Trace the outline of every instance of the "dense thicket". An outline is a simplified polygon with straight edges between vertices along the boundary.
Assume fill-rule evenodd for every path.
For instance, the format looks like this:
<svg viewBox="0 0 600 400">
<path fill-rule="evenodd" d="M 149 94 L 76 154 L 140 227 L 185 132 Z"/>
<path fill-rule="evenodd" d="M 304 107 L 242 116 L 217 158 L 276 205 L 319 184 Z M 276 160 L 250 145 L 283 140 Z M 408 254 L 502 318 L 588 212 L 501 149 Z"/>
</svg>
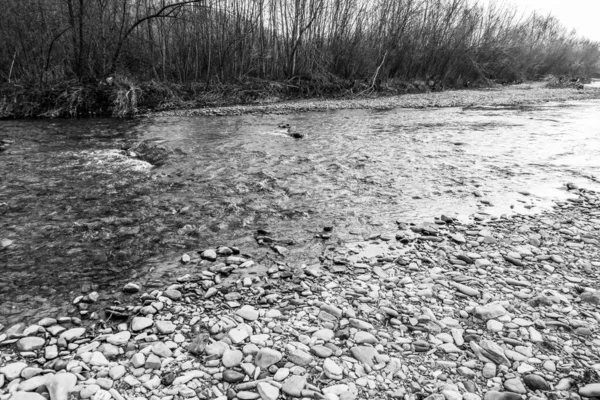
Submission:
<svg viewBox="0 0 600 400">
<path fill-rule="evenodd" d="M 83 82 L 107 77 L 116 73 L 138 79 L 181 83 L 202 82 L 205 86 L 254 78 L 284 82 L 306 79 L 318 82 L 357 81 L 370 87 L 387 80 L 434 80 L 450 86 L 487 79 L 511 81 L 548 75 L 588 76 L 599 71 L 600 45 L 567 31 L 554 16 L 534 14 L 524 16 L 512 6 L 484 5 L 472 0 L 197 0 L 185 1 L 163 0 L 3 0 L 0 19 L 0 82 L 23 82 L 40 84 L 75 79 Z"/>
</svg>

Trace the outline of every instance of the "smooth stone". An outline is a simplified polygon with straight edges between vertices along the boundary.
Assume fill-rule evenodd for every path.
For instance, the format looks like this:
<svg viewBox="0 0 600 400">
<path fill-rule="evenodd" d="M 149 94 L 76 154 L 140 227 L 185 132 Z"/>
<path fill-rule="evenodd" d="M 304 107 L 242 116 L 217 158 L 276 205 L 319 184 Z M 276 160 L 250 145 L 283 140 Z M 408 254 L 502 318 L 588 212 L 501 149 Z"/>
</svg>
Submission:
<svg viewBox="0 0 600 400">
<path fill-rule="evenodd" d="M 376 349 L 372 347 L 362 346 L 358 346 L 350 349 L 351 355 L 357 360 L 372 367 L 374 366 L 374 358 L 378 353 Z"/>
<path fill-rule="evenodd" d="M 280 392 L 278 388 L 266 382 L 259 382 L 257 386 L 257 388 L 258 392 L 261 397 L 262 400 L 276 400 L 279 396 Z"/>
<path fill-rule="evenodd" d="M 106 338 L 106 341 L 111 344 L 118 346 L 122 346 L 126 344 L 130 339 L 132 334 L 128 331 L 123 331 L 118 333 L 111 335 Z"/>
<path fill-rule="evenodd" d="M 45 400 L 47 399 L 38 393 L 32 392 L 28 392 L 20 391 L 22 392 L 17 392 L 13 394 L 13 395 L 8 398 L 11 400 Z"/>
<path fill-rule="evenodd" d="M 288 368 L 279 368 L 273 377 L 274 380 L 280 382 L 287 378 L 290 374 L 290 369 Z"/>
<path fill-rule="evenodd" d="M 22 352 L 26 352 L 38 350 L 45 346 L 45 339 L 38 337 L 33 336 L 31 337 L 25 337 L 18 340 L 16 344 L 17 349 Z"/>
<path fill-rule="evenodd" d="M 64 331 L 61 335 L 60 333 L 60 338 L 65 340 L 68 342 L 81 338 L 85 333 L 87 329 L 80 327 L 82 328 L 74 328 Z"/>
<path fill-rule="evenodd" d="M 0 374 L 4 375 L 7 380 L 11 381 L 20 377 L 21 372 L 27 367 L 27 364 L 23 362 L 17 362 L 6 365 L 0 369 Z"/>
<path fill-rule="evenodd" d="M 222 359 L 223 366 L 227 368 L 231 368 L 240 365 L 244 357 L 242 352 L 238 350 L 231 350 L 227 349 L 223 354 Z"/>
<path fill-rule="evenodd" d="M 75 390 L 77 382 L 77 376 L 71 373 L 60 373 L 53 376 L 53 378 L 48 380 L 46 386 L 50 395 L 51 400 L 68 400 L 69 396 L 69 393 Z"/>
<path fill-rule="evenodd" d="M 329 358 L 326 358 L 323 364 L 323 369 L 328 377 L 337 377 L 341 378 L 343 373 L 343 369 L 336 362 Z"/>
<path fill-rule="evenodd" d="M 504 382 L 504 388 L 509 391 L 512 392 L 522 394 L 528 393 L 521 379 L 517 378 L 511 378 L 513 379 L 509 379 Z"/>
<path fill-rule="evenodd" d="M 165 343 L 161 342 L 157 342 L 152 346 L 151 351 L 158 356 L 164 358 L 173 356 L 173 352 L 167 347 Z"/>
<path fill-rule="evenodd" d="M 579 389 L 579 395 L 583 397 L 600 397 L 600 383 L 592 383 L 584 386 Z"/>
<path fill-rule="evenodd" d="M 542 377 L 538 375 L 534 374 L 530 374 L 523 377 L 523 381 L 528 388 L 532 390 L 539 390 L 546 391 L 551 390 L 550 384 Z"/>
<path fill-rule="evenodd" d="M 106 366 L 110 363 L 109 362 L 104 355 L 100 352 L 97 351 L 92 353 L 92 356 L 89 362 L 90 365 L 95 366 Z"/>
<path fill-rule="evenodd" d="M 497 318 L 506 315 L 507 313 L 506 309 L 502 305 L 498 304 L 489 304 L 485 306 L 479 306 L 475 307 L 473 313 L 475 317 L 484 321 Z"/>
<path fill-rule="evenodd" d="M 484 396 L 484 400 L 521 400 L 521 396 L 519 395 L 520 394 L 509 392 L 488 391 Z"/>
<path fill-rule="evenodd" d="M 131 330 L 135 332 L 137 332 L 145 329 L 151 327 L 154 323 L 155 322 L 151 319 L 146 317 L 134 317 L 131 323 Z"/>
<path fill-rule="evenodd" d="M 223 372 L 223 379 L 225 382 L 232 383 L 237 383 L 243 381 L 246 375 L 235 370 L 227 369 Z"/>
<path fill-rule="evenodd" d="M 360 344 L 374 344 L 378 342 L 377 338 L 373 335 L 370 333 L 362 331 L 358 331 L 355 335 L 354 340 L 355 343 Z"/>
<path fill-rule="evenodd" d="M 310 348 L 311 352 L 311 353 L 321 358 L 326 358 L 332 355 L 334 351 L 330 348 L 325 346 L 320 345 L 316 345 Z"/>
<path fill-rule="evenodd" d="M 256 366 L 261 367 L 259 368 L 265 369 L 278 362 L 283 358 L 283 354 L 278 351 L 270 348 L 261 348 L 255 356 L 254 362 Z"/>
<path fill-rule="evenodd" d="M 169 334 L 173 333 L 176 329 L 177 326 L 173 323 L 170 321 L 166 321 L 158 320 L 154 322 L 155 326 L 160 334 Z"/>
<path fill-rule="evenodd" d="M 289 352 L 287 357 L 288 361 L 289 361 L 297 365 L 302 366 L 308 365 L 313 359 L 313 357 L 308 353 L 302 350 L 298 349 L 295 350 L 290 352 Z"/>
<path fill-rule="evenodd" d="M 287 394 L 293 397 L 302 397 L 302 391 L 306 385 L 307 381 L 305 377 L 297 375 L 292 375 L 285 380 L 282 387 L 282 391 Z"/>
<path fill-rule="evenodd" d="M 256 309 L 251 306 L 246 305 L 237 310 L 236 312 L 236 316 L 237 315 L 248 321 L 254 321 L 259 318 L 259 313 Z"/>
</svg>

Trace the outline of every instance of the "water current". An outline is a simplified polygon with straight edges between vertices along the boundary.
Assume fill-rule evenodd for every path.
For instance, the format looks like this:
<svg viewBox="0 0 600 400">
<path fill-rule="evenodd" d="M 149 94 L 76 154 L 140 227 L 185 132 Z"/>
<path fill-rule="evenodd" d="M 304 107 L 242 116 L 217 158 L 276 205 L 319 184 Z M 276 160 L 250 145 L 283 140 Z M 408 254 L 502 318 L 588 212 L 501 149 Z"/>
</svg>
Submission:
<svg viewBox="0 0 600 400">
<path fill-rule="evenodd" d="M 265 266 L 277 262 L 313 264 L 326 247 L 343 242 L 358 241 L 375 233 L 394 233 L 395 221 L 417 222 L 445 214 L 466 218 L 475 212 L 493 215 L 540 212 L 569 197 L 564 185 L 567 181 L 600 191 L 600 101 L 548 103 L 534 107 L 355 110 L 279 115 L 265 114 L 228 117 L 155 117 L 130 121 L 100 120 L 0 121 L 0 138 L 14 141 L 7 151 L 0 154 L 0 235 L 4 248 L 0 253 L 0 325 L 75 311 L 68 301 L 85 292 L 98 291 L 104 302 L 126 301 L 120 289 L 129 281 L 139 282 L 145 290 L 164 286 L 176 277 L 199 268 L 197 264 L 182 265 L 178 261 L 184 251 L 196 258 L 196 251 L 221 245 L 235 245 Z M 157 168 L 125 155 L 120 149 L 145 140 L 169 149 L 168 162 Z M 257 243 L 254 236 L 259 228 L 270 232 L 287 250 L 285 256 Z M 289 124 L 306 136 L 299 140 L 289 137 L 278 124 Z M 319 237 L 326 225 L 334 227 L 328 240 Z"/>
</svg>

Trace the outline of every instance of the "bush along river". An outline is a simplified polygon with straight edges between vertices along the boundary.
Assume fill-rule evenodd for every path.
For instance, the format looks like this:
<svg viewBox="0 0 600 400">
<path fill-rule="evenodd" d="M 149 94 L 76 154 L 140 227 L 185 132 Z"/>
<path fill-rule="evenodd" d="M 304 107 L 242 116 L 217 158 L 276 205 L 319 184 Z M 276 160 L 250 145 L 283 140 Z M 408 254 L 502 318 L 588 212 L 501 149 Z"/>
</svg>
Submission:
<svg viewBox="0 0 600 400">
<path fill-rule="evenodd" d="M 5 121 L 1 126 L 0 175 L 0 399 L 63 400 L 73 397 L 84 399 L 263 399 L 315 398 L 329 400 L 379 399 L 500 400 L 600 397 L 599 283 L 600 251 L 597 231 L 600 227 L 598 99 L 529 106 L 422 109 L 351 110 L 281 115 L 248 115 L 223 118 L 160 116 L 137 120 Z"/>
</svg>

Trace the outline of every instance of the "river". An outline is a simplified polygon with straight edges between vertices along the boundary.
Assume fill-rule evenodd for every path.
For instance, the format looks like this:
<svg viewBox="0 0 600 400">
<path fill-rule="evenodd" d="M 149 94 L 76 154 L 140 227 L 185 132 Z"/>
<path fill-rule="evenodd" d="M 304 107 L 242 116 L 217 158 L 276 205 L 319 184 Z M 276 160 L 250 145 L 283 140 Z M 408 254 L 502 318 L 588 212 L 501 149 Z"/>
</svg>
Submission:
<svg viewBox="0 0 600 400">
<path fill-rule="evenodd" d="M 197 264 L 182 265 L 178 261 L 183 252 L 197 257 L 196 251 L 221 245 L 234 245 L 267 267 L 277 261 L 296 264 L 317 262 L 324 249 L 332 244 L 358 240 L 373 234 L 394 232 L 395 221 L 417 222 L 444 214 L 465 218 L 472 213 L 491 215 L 540 212 L 569 197 L 564 184 L 569 182 L 600 191 L 596 177 L 600 177 L 600 101 L 576 101 L 525 107 L 362 110 L 350 110 L 282 115 L 263 114 L 228 117 L 157 117 L 125 121 L 110 120 L 0 121 L 0 137 L 14 141 L 7 151 L 0 154 L 0 239 L 10 245 L 0 252 L 0 323 L 6 324 L 75 311 L 69 300 L 88 291 L 99 291 L 102 302 L 127 301 L 121 292 L 122 285 L 133 280 L 149 290 L 188 272 L 198 272 Z M 120 149 L 142 140 L 156 143 L 170 151 L 167 163 L 157 168 L 125 155 Z M 258 229 L 266 230 L 286 248 L 285 258 L 267 246 L 259 246 L 254 238 Z M 306 136 L 302 139 L 291 139 L 278 124 L 289 124 Z M 334 227 L 327 240 L 321 237 L 324 227 Z"/>
</svg>

